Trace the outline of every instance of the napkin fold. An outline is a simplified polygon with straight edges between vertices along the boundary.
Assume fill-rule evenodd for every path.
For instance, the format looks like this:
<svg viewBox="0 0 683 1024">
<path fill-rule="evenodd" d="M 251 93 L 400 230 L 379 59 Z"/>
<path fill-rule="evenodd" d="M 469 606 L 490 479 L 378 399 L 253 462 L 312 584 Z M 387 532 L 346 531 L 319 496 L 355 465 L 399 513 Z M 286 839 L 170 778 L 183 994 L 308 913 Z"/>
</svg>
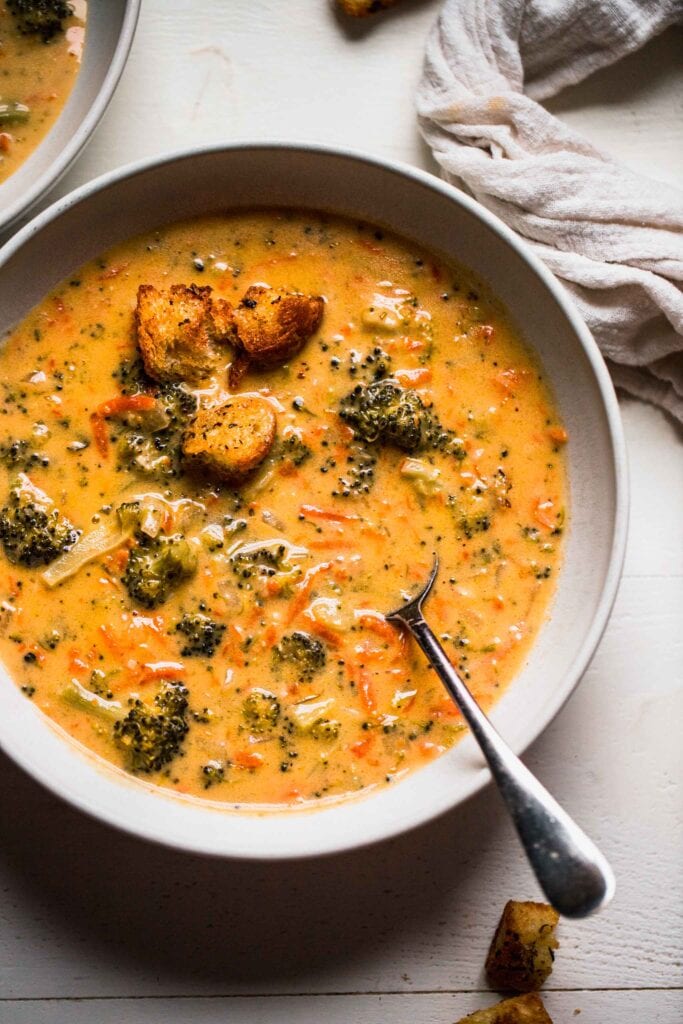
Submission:
<svg viewBox="0 0 683 1024">
<path fill-rule="evenodd" d="M 493 0 L 447 0 L 429 37 L 418 101 L 419 126 L 446 178 L 461 184 L 524 238 L 571 292 L 608 363 L 616 386 L 658 405 L 683 424 L 683 191 L 633 173 L 551 115 L 538 103 L 627 54 L 673 23 L 683 22 L 683 0 Z"/>
</svg>

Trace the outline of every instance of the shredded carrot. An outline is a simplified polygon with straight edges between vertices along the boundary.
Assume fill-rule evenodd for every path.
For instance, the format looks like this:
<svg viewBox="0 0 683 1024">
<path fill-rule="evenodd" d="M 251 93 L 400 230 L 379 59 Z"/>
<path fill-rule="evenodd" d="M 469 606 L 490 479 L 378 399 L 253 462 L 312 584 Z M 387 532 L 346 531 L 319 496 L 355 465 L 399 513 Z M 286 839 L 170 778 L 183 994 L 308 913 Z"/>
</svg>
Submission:
<svg viewBox="0 0 683 1024">
<path fill-rule="evenodd" d="M 143 683 L 160 680 L 176 679 L 185 674 L 185 667 L 181 662 L 161 661 L 163 662 L 147 663 L 141 666 L 140 678 L 140 682 Z"/>
<path fill-rule="evenodd" d="M 453 718 L 462 717 L 460 711 L 451 699 L 447 698 L 430 708 L 430 714 L 436 718 Z"/>
<path fill-rule="evenodd" d="M 130 650 L 130 646 L 124 646 L 108 626 L 100 624 L 99 631 L 106 645 L 112 653 L 118 657 L 122 657 Z"/>
<path fill-rule="evenodd" d="M 361 703 L 364 709 L 368 714 L 373 715 L 377 713 L 377 703 L 376 694 L 374 688 L 372 675 L 361 668 L 358 673 L 357 687 Z"/>
<path fill-rule="evenodd" d="M 97 413 L 93 413 L 90 418 L 95 446 L 102 457 L 106 457 L 109 449 L 109 438 L 106 423 Z"/>
<path fill-rule="evenodd" d="M 554 504 L 552 500 L 548 499 L 543 501 L 538 499 L 535 504 L 533 515 L 535 520 L 541 525 L 550 530 L 554 529 L 557 524 L 556 516 L 553 514 Z"/>
<path fill-rule="evenodd" d="M 315 518 L 327 521 L 340 523 L 358 521 L 362 518 L 356 514 L 338 512 L 333 510 L 325 509 L 315 506 L 307 504 L 301 504 L 299 512 L 309 518 Z"/>
<path fill-rule="evenodd" d="M 124 570 L 129 557 L 129 549 L 125 545 L 104 557 L 104 563 L 108 571 L 116 573 Z"/>
<path fill-rule="evenodd" d="M 277 631 L 274 625 L 270 624 L 266 629 L 263 636 L 263 644 L 266 649 L 270 649 L 275 644 L 277 637 Z"/>
<path fill-rule="evenodd" d="M 405 643 L 405 634 L 403 629 L 394 625 L 386 620 L 380 613 L 365 612 L 358 617 L 360 625 L 379 636 L 390 643 L 399 643 L 402 647 Z"/>
<path fill-rule="evenodd" d="M 394 373 L 394 377 L 403 387 L 418 387 L 430 383 L 432 379 L 432 370 L 426 367 L 407 370 L 399 370 Z"/>
<path fill-rule="evenodd" d="M 287 789 L 283 794 L 283 800 L 286 802 L 290 802 L 301 799 L 302 795 L 301 791 L 298 787 L 294 786 Z"/>
<path fill-rule="evenodd" d="M 338 631 L 326 624 L 319 621 L 312 617 L 309 618 L 309 630 L 328 643 L 332 648 L 339 648 L 342 644 L 342 637 Z"/>
<path fill-rule="evenodd" d="M 332 563 L 328 561 L 313 567 L 307 571 L 302 582 L 298 584 L 296 594 L 290 604 L 289 613 L 287 618 L 286 625 L 290 625 L 294 620 L 303 610 L 307 604 L 308 598 L 317 577 L 322 573 L 331 568 Z"/>
<path fill-rule="evenodd" d="M 81 652 L 75 648 L 69 650 L 68 659 L 68 665 L 70 672 L 78 675 L 89 671 L 89 666 Z"/>
<path fill-rule="evenodd" d="M 115 265 L 109 268 L 99 275 L 99 280 L 107 280 L 116 277 L 128 267 L 128 263 L 126 262 L 121 264 Z"/>
<path fill-rule="evenodd" d="M 95 414 L 104 418 L 117 415 L 127 412 L 136 412 L 149 411 L 155 407 L 156 403 L 156 399 L 151 395 L 142 393 L 133 395 L 118 395 L 100 404 L 95 411 Z"/>
<path fill-rule="evenodd" d="M 100 454 L 104 457 L 108 454 L 109 442 L 108 433 L 105 421 L 107 417 L 118 415 L 125 412 L 139 412 L 148 411 L 155 407 L 156 399 L 148 394 L 138 394 L 130 396 L 124 395 L 116 396 L 100 404 L 91 415 L 90 419 L 93 433 L 94 442 Z"/>
<path fill-rule="evenodd" d="M 351 538 L 346 538 L 338 534 L 333 536 L 309 541 L 308 544 L 309 548 L 320 551 L 341 550 L 348 550 L 357 546 Z"/>
<path fill-rule="evenodd" d="M 256 769 L 262 766 L 264 762 L 263 756 L 257 752 L 239 751 L 233 755 L 232 760 L 235 765 L 244 769 Z"/>
<path fill-rule="evenodd" d="M 508 396 L 512 395 L 528 374 L 527 370 L 518 370 L 514 368 L 508 368 L 497 374 L 493 379 L 495 384 Z"/>
<path fill-rule="evenodd" d="M 222 651 L 228 656 L 229 660 L 239 667 L 243 667 L 245 661 L 241 646 L 245 638 L 243 632 L 238 626 L 233 623 L 228 625 L 228 640 Z"/>
<path fill-rule="evenodd" d="M 349 746 L 349 750 L 352 755 L 358 758 L 363 758 L 369 753 L 374 743 L 375 737 L 372 733 L 364 739 L 356 742 Z"/>
<path fill-rule="evenodd" d="M 362 248 L 373 254 L 379 254 L 383 252 L 382 247 L 366 239 L 361 238 L 357 240 L 357 244 Z"/>
<path fill-rule="evenodd" d="M 567 442 L 569 436 L 566 430 L 561 427 L 558 426 L 548 429 L 548 435 L 552 441 L 558 444 L 563 444 Z"/>
</svg>

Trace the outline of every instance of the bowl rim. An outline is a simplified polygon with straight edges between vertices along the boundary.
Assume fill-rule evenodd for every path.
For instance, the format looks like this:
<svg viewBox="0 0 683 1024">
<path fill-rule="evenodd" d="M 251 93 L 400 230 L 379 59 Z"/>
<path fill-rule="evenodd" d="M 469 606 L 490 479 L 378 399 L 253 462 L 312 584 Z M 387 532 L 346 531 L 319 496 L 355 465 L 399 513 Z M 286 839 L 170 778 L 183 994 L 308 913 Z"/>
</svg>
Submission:
<svg viewBox="0 0 683 1024">
<path fill-rule="evenodd" d="M 29 185 L 22 196 L 0 213 L 0 234 L 7 232 L 21 218 L 30 212 L 58 183 L 70 168 L 90 139 L 108 107 L 125 67 L 135 34 L 141 8 L 142 0 L 124 0 L 125 5 L 121 29 L 113 51 L 113 55 L 98 91 L 85 116 L 76 130 L 67 141 L 52 164 Z M 54 130 L 59 123 L 59 116 L 50 131 Z M 86 22 L 86 44 L 87 49 L 87 26 Z"/>
<path fill-rule="evenodd" d="M 297 140 L 260 140 L 240 139 L 229 142 L 180 148 L 117 167 L 78 187 L 40 212 L 0 248 L 0 274 L 4 265 L 35 235 L 74 206 L 125 180 L 174 163 L 229 152 L 251 151 L 266 154 L 275 150 L 347 159 L 395 174 L 436 192 L 458 204 L 511 247 L 531 272 L 541 279 L 568 322 L 583 349 L 597 384 L 609 436 L 614 474 L 614 515 L 608 564 L 594 618 L 569 666 L 564 689 L 558 688 L 548 706 L 543 726 L 511 746 L 519 756 L 543 733 L 564 706 L 584 676 L 604 632 L 616 598 L 625 556 L 628 526 L 629 495 L 626 447 L 616 392 L 600 350 L 567 291 L 524 240 L 485 207 L 458 188 L 431 173 L 403 162 L 373 155 L 351 148 Z M 39 783 L 86 814 L 125 833 L 173 849 L 225 859 L 263 861 L 301 859 L 338 854 L 367 846 L 411 831 L 443 815 L 476 794 L 493 780 L 487 767 L 472 772 L 471 779 L 455 800 L 447 797 L 436 806 L 412 808 L 409 821 L 387 823 L 362 835 L 348 834 L 331 842 L 324 837 L 304 848 L 287 834 L 275 848 L 249 846 L 226 851 L 192 834 L 161 836 L 157 827 L 142 820 L 122 820 L 122 815 L 97 806 L 97 801 L 73 787 L 66 789 L 42 774 L 27 753 L 12 749 L 0 734 L 0 749 Z M 297 809 L 265 815 L 282 823 L 284 815 L 296 814 Z M 241 816 L 262 817 L 264 812 L 240 808 Z M 336 808 L 357 804 L 357 800 L 336 803 Z M 315 816 L 318 811 L 306 809 L 297 813 Z M 373 799 L 373 793 L 357 798 L 363 802 Z M 164 793 L 162 797 L 173 801 L 173 794 Z"/>
</svg>

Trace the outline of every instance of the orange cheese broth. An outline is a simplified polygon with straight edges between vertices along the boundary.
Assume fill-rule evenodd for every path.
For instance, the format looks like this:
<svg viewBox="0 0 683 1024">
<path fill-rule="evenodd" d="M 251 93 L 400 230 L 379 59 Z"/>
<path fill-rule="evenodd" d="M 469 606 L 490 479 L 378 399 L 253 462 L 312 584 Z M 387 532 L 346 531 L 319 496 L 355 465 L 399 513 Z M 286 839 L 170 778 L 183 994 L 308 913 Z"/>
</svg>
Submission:
<svg viewBox="0 0 683 1024">
<path fill-rule="evenodd" d="M 6 103 L 20 103 L 29 109 L 28 120 L 24 123 L 3 124 L 0 117 L 0 183 L 12 175 L 37 147 L 52 127 L 64 107 L 79 71 L 84 41 L 87 4 L 84 0 L 70 0 L 74 14 L 63 22 L 64 31 L 46 43 L 38 37 L 20 34 L 14 17 L 0 0 L 0 107 Z"/>
<path fill-rule="evenodd" d="M 59 693 L 71 677 L 86 685 L 93 667 L 106 671 L 115 699 L 151 698 L 162 677 L 184 681 L 195 713 L 210 709 L 210 722 L 191 722 L 183 754 L 151 781 L 179 792 L 234 803 L 299 803 L 341 797 L 398 779 L 448 749 L 463 731 L 462 720 L 413 642 L 384 621 L 382 614 L 424 581 L 437 550 L 441 561 L 440 578 L 427 607 L 430 620 L 484 708 L 490 708 L 524 661 L 547 612 L 559 561 L 566 488 L 562 443 L 566 438 L 539 367 L 485 285 L 469 274 L 370 226 L 304 213 L 270 211 L 215 217 L 177 225 L 119 246 L 63 283 L 14 331 L 1 357 L 6 394 L 1 428 L 7 438 L 48 430 L 40 446 L 51 462 L 29 475 L 85 533 L 125 496 L 149 491 L 196 500 L 203 510 L 186 531 L 200 552 L 197 575 L 154 612 L 135 608 L 120 581 L 127 555 L 125 548 L 91 564 L 53 591 L 46 590 L 38 571 L 2 564 L 2 597 L 14 608 L 0 642 L 3 660 L 37 706 L 79 741 L 117 765 L 125 764 L 108 728 L 96 717 L 66 705 Z M 133 313 L 138 285 L 180 283 L 212 284 L 217 293 L 236 302 L 250 284 L 261 282 L 326 296 L 323 328 L 286 367 L 248 373 L 239 390 L 268 396 L 277 409 L 280 438 L 295 430 L 314 454 L 297 469 L 272 456 L 240 490 L 244 506 L 238 514 L 226 488 L 181 477 L 159 486 L 115 469 L 115 450 L 102 458 L 95 444 L 74 453 L 66 445 L 92 436 L 91 412 L 120 391 L 114 375 L 122 358 L 134 357 Z M 441 472 L 435 494 L 423 494 L 405 474 L 406 454 L 388 447 L 379 451 L 370 493 L 341 497 L 339 478 L 346 474 L 351 432 L 336 414 L 339 401 L 367 371 L 349 369 L 378 346 L 391 358 L 391 370 L 404 386 L 413 386 L 463 442 L 464 459 L 438 452 L 418 456 Z M 241 588 L 229 562 L 229 545 L 211 553 L 201 541 L 202 529 L 227 515 L 246 518 L 239 542 L 281 537 L 303 549 L 295 582 L 280 591 L 276 579 Z M 292 680 L 273 663 L 273 645 L 295 628 L 321 638 L 328 653 L 325 668 L 309 681 Z M 171 632 L 183 612 L 195 611 L 201 599 L 210 615 L 228 626 L 214 659 L 180 656 L 181 638 Z M 281 721 L 271 733 L 251 734 L 241 704 L 253 686 L 271 690 L 282 704 Z M 341 725 L 337 738 L 316 739 L 290 724 L 309 708 Z M 223 370 L 201 389 L 202 402 L 214 402 L 229 393 Z M 206 790 L 203 766 L 213 760 L 225 766 L 224 781 Z M 461 517 L 484 514 L 491 525 L 465 536 Z M 401 323 L 381 310 L 392 303 L 403 311 Z M 48 641 L 53 629 L 62 637 L 54 650 Z"/>
</svg>

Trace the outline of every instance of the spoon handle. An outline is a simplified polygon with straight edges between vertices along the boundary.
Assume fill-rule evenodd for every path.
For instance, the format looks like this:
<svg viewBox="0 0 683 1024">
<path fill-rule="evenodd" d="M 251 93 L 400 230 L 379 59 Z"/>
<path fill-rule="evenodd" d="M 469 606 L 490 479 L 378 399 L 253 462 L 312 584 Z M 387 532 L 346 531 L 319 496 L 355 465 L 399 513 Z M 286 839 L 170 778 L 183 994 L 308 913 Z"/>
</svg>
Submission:
<svg viewBox="0 0 683 1024">
<path fill-rule="evenodd" d="M 443 648 L 422 616 L 404 620 L 461 711 L 482 751 L 509 811 L 532 868 L 549 902 L 564 916 L 577 918 L 587 916 L 608 903 L 614 894 L 615 882 L 610 866 L 597 848 L 506 744 L 479 706 L 445 654 Z"/>
</svg>

